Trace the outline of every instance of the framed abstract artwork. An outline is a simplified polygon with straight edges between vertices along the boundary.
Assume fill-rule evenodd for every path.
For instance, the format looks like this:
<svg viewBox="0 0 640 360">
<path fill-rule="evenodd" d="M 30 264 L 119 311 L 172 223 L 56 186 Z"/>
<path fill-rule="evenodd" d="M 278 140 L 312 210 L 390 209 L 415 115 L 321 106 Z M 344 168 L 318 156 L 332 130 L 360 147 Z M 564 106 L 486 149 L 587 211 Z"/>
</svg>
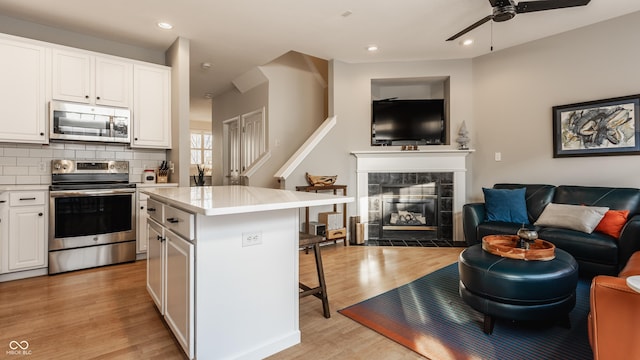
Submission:
<svg viewBox="0 0 640 360">
<path fill-rule="evenodd" d="M 553 158 L 584 156 L 624 155 L 640 154 L 640 122 L 639 118 L 640 104 L 640 95 L 627 96 L 558 106 L 553 107 Z"/>
</svg>

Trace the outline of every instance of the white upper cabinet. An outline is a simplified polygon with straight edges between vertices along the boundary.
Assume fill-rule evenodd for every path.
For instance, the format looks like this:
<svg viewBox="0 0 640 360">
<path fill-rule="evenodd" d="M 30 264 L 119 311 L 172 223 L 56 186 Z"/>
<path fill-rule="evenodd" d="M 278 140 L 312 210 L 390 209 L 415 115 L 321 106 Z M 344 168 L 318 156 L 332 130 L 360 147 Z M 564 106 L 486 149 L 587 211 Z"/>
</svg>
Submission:
<svg viewBox="0 0 640 360">
<path fill-rule="evenodd" d="M 149 148 L 171 148 L 171 91 L 170 87 L 171 75 L 171 68 L 163 66 L 158 66 L 134 64 L 133 97 L 133 135 L 130 147 Z"/>
<path fill-rule="evenodd" d="M 0 89 L 0 142 L 43 143 L 48 143 L 48 134 L 46 125 L 47 113 L 47 57 L 49 53 L 47 48 L 33 44 L 25 43 L 6 38 L 0 36 Z"/>
<path fill-rule="evenodd" d="M 53 85 L 52 98 L 58 100 L 91 104 L 122 107 L 131 107 L 131 95 L 133 63 L 113 58 L 96 56 L 88 53 L 53 49 L 52 70 Z"/>
</svg>

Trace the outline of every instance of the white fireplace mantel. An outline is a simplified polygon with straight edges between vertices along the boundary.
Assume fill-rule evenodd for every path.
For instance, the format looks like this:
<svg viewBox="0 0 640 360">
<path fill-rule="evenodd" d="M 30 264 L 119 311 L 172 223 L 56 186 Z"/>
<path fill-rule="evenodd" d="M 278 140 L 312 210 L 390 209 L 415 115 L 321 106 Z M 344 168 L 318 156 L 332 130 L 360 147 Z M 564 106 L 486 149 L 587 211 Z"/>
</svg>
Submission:
<svg viewBox="0 0 640 360">
<path fill-rule="evenodd" d="M 453 219 L 454 223 L 453 236 L 453 241 L 463 241 L 462 222 L 462 208 L 466 200 L 466 157 L 476 150 L 441 149 L 443 150 L 390 150 L 356 151 L 350 153 L 356 157 L 357 185 L 357 212 L 362 223 L 368 223 L 368 173 L 431 172 L 453 172 L 454 185 L 453 194 Z M 365 225 L 365 240 L 368 240 L 368 229 Z"/>
</svg>

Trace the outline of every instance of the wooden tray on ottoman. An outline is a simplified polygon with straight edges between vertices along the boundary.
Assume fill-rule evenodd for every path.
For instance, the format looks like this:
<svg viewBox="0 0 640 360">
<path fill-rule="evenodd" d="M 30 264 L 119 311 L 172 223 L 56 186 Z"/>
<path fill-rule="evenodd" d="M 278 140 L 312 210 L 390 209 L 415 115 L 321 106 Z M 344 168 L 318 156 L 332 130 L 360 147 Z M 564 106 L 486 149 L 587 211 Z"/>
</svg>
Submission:
<svg viewBox="0 0 640 360">
<path fill-rule="evenodd" d="M 520 238 L 516 235 L 489 235 L 482 238 L 482 246 L 483 250 L 495 255 L 513 259 L 549 261 L 555 258 L 555 245 L 545 240 L 539 239 L 534 240 L 530 245 L 529 249 L 519 248 Z"/>
</svg>

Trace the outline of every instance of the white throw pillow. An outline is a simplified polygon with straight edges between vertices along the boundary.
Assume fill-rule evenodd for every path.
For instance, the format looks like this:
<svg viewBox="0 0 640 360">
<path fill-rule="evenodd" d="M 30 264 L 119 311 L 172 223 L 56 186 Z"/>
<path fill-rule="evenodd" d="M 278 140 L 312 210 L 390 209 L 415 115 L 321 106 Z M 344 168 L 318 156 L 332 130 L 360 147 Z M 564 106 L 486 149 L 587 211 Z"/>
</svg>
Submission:
<svg viewBox="0 0 640 360">
<path fill-rule="evenodd" d="M 609 209 L 608 207 L 598 207 L 549 203 L 544 210 L 534 225 L 539 226 L 556 227 L 570 229 L 591 234 L 595 228 L 599 223 Z"/>
</svg>

